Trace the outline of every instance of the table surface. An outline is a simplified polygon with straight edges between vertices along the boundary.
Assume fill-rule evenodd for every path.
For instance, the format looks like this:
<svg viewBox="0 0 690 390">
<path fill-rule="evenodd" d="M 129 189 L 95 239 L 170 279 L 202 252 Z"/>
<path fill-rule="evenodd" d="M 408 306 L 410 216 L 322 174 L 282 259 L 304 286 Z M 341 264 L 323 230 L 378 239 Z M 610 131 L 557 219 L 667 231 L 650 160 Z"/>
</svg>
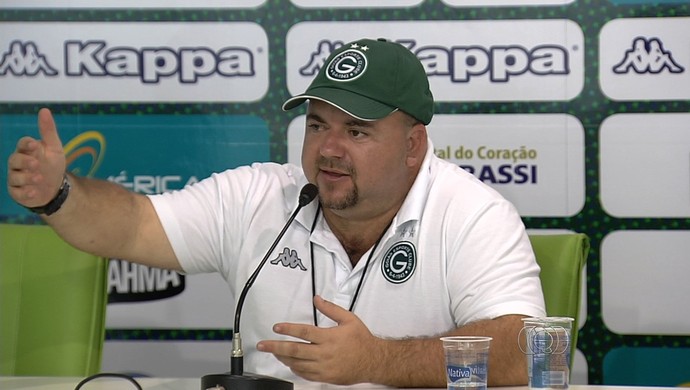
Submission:
<svg viewBox="0 0 690 390">
<path fill-rule="evenodd" d="M 83 378 L 57 377 L 0 377 L 0 389 L 7 390 L 21 389 L 26 390 L 73 390 Z M 135 378 L 144 390 L 201 390 L 200 378 Z M 80 388 L 84 390 L 117 390 L 136 389 L 135 385 L 125 379 L 105 377 L 92 380 Z M 307 382 L 296 382 L 294 386 L 295 390 L 333 390 L 348 387 L 360 390 L 385 388 L 384 386 L 361 384 L 353 386 L 338 386 Z M 609 386 L 580 385 L 571 385 L 568 390 L 658 390 L 664 388 L 658 387 Z M 507 387 L 495 388 L 499 390 L 528 390 L 528 386 L 520 386 L 516 387 Z"/>
</svg>

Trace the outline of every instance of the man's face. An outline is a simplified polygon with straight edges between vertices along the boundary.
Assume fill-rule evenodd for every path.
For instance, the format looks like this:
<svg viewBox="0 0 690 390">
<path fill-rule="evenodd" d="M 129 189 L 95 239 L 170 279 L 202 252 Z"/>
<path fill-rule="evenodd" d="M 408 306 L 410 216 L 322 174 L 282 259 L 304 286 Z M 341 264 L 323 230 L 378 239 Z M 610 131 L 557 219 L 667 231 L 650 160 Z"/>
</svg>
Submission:
<svg viewBox="0 0 690 390">
<path fill-rule="evenodd" d="M 324 208 L 339 211 L 356 209 L 369 212 L 374 212 L 404 198 L 415 173 L 412 169 L 409 157 L 411 123 L 406 123 L 407 117 L 398 111 L 379 121 L 363 121 L 355 118 L 327 103 L 316 100 L 311 100 L 308 107 L 304 142 L 302 156 L 302 165 L 308 180 L 319 187 L 319 198 Z"/>
</svg>

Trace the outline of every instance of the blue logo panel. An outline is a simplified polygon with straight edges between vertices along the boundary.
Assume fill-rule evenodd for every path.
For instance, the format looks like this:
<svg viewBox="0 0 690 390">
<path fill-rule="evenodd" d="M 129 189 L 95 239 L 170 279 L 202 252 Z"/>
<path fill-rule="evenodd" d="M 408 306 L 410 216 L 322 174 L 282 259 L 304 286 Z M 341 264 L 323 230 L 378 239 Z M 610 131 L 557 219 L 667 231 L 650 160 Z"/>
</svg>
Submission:
<svg viewBox="0 0 690 390">
<path fill-rule="evenodd" d="M 603 366 L 603 385 L 648 386 L 665 386 L 672 387 L 681 386 L 686 387 L 690 385 L 690 348 L 635 347 L 614 348 L 605 355 Z"/>
<path fill-rule="evenodd" d="M 207 177 L 212 173 L 254 162 L 270 161 L 270 143 L 268 125 L 256 116 L 187 115 L 183 116 L 163 115 L 60 115 L 55 118 L 68 162 L 68 170 L 76 174 L 104 179 L 116 182 L 136 192 L 150 194 L 178 189 Z M 5 184 L 7 179 L 6 162 L 21 137 L 27 135 L 38 138 L 37 117 L 33 115 L 0 115 L 0 151 L 3 168 L 0 172 L 0 180 L 3 189 L 0 193 L 0 220 L 19 220 L 30 215 L 28 211 L 14 203 L 7 192 Z"/>
</svg>

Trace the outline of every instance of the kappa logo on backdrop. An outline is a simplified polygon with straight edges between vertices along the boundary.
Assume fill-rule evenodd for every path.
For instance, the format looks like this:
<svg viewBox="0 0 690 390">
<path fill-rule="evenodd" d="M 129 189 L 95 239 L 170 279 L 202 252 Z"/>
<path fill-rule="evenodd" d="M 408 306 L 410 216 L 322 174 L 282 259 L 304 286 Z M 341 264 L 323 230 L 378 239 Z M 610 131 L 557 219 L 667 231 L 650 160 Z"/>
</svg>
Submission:
<svg viewBox="0 0 690 390">
<path fill-rule="evenodd" d="M 622 61 L 613 67 L 613 72 L 619 74 L 626 74 L 632 71 L 638 74 L 656 74 L 660 73 L 665 69 L 672 73 L 684 73 L 684 68 L 677 63 L 670 51 L 664 49 L 663 43 L 657 38 L 648 38 L 638 37 L 633 40 L 631 49 L 627 50 Z"/>
<path fill-rule="evenodd" d="M 312 53 L 308 62 L 303 67 L 299 69 L 299 73 L 304 76 L 315 76 L 319 71 L 325 62 L 330 53 L 338 49 L 344 45 L 344 42 L 340 41 L 333 41 L 323 40 L 317 43 L 317 48 Z"/>
<path fill-rule="evenodd" d="M 57 70 L 49 64 L 48 60 L 39 51 L 36 44 L 30 41 L 25 43 L 18 41 L 13 41 L 8 51 L 3 53 L 0 59 L 0 74 L 3 75 L 10 73 L 16 76 L 34 76 L 40 73 L 50 76 L 54 76 L 58 74 Z"/>
<path fill-rule="evenodd" d="M 493 82 L 500 83 L 508 82 L 511 77 L 517 77 L 524 74 L 531 74 L 540 76 L 559 75 L 570 75 L 570 63 L 568 50 L 563 46 L 546 44 L 527 47 L 520 45 L 497 45 L 486 47 L 478 45 L 443 47 L 438 45 L 428 46 L 419 46 L 415 40 L 409 39 L 395 40 L 410 50 L 420 59 L 428 76 L 448 76 L 452 82 L 461 83 L 470 82 L 472 78 L 486 76 Z M 301 76 L 314 76 L 323 64 L 330 53 L 343 45 L 341 41 L 321 40 L 312 53 L 308 62 L 298 70 Z"/>
<path fill-rule="evenodd" d="M 165 47 L 150 47 L 142 48 L 118 46 L 110 48 L 106 40 L 82 41 L 64 41 L 64 76 L 75 77 L 129 77 L 138 78 L 145 84 L 159 83 L 161 79 L 177 77 L 180 83 L 187 84 L 196 83 L 201 78 L 217 75 L 225 77 L 252 77 L 256 75 L 254 55 L 248 48 L 238 47 L 227 47 L 217 50 L 202 46 L 177 48 Z M 39 51 L 37 45 L 33 42 L 12 41 L 8 51 L 3 54 L 0 60 L 0 74 L 25 75 L 32 76 L 42 73 L 53 77 L 59 73 Z"/>
</svg>

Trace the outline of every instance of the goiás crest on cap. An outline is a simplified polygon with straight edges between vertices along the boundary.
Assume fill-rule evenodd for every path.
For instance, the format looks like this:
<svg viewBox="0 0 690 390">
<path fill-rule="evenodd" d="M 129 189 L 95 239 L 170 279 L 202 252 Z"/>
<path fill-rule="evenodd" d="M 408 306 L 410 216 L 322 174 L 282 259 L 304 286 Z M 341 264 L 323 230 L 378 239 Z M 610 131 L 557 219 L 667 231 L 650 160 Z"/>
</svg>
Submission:
<svg viewBox="0 0 690 390">
<path fill-rule="evenodd" d="M 327 64 L 326 74 L 328 78 L 334 81 L 352 81 L 363 75 L 367 67 L 367 59 L 365 53 L 369 49 L 367 45 L 361 46 L 354 42 L 349 48 L 338 54 Z"/>
</svg>

